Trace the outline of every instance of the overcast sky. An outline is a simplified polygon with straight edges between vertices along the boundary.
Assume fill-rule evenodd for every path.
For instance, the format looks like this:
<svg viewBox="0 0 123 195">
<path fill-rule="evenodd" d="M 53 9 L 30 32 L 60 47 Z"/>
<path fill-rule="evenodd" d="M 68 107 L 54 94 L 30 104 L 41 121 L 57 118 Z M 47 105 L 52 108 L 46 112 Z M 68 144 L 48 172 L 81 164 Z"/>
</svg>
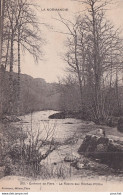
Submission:
<svg viewBox="0 0 123 195">
<path fill-rule="evenodd" d="M 22 68 L 22 73 L 24 73 L 32 76 L 35 78 L 43 78 L 48 82 L 56 82 L 58 81 L 58 77 L 62 77 L 65 73 L 65 69 L 66 65 L 61 56 L 66 52 L 65 43 L 64 45 L 67 35 L 56 32 L 54 31 L 61 31 L 66 32 L 67 30 L 65 26 L 56 20 L 52 19 L 54 18 L 58 18 L 58 14 L 57 11 L 47 11 L 47 8 L 59 8 L 68 9 L 68 11 L 62 11 L 60 12 L 63 17 L 68 19 L 73 20 L 74 16 L 76 12 L 80 12 L 83 8 L 81 4 L 77 2 L 70 0 L 37 0 L 42 10 L 38 11 L 37 14 L 38 14 L 39 22 L 43 22 L 46 23 L 52 27 L 51 29 L 46 27 L 42 25 L 41 27 L 42 31 L 42 35 L 45 40 L 46 38 L 47 44 L 42 47 L 43 51 L 45 55 L 43 57 L 44 61 L 39 61 L 37 65 L 34 61 L 33 57 L 26 53 L 22 58 L 23 59 Z M 120 27 L 123 28 L 123 0 L 117 0 L 117 5 L 110 6 L 109 8 L 110 8 L 108 12 L 107 13 L 107 17 L 114 23 L 116 27 Z"/>
</svg>

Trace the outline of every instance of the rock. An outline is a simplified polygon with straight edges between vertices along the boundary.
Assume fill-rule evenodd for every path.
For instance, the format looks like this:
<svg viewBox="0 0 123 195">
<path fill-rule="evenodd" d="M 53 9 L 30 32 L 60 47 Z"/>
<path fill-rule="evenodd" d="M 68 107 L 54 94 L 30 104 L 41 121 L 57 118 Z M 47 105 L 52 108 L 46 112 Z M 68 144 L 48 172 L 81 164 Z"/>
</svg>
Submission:
<svg viewBox="0 0 123 195">
<path fill-rule="evenodd" d="M 86 135 L 86 136 L 83 141 L 83 142 L 78 151 L 81 155 L 84 151 L 85 153 L 87 148 L 88 147 L 91 140 L 91 135 Z"/>
<path fill-rule="evenodd" d="M 96 162 L 100 163 L 100 159 L 95 159 Z"/>
<path fill-rule="evenodd" d="M 107 152 L 107 146 L 103 144 L 98 144 L 96 150 L 98 152 Z"/>
<path fill-rule="evenodd" d="M 84 169 L 89 162 L 89 159 L 83 156 L 82 158 L 79 157 L 76 161 L 72 162 L 71 165 L 72 166 L 78 169 Z"/>
<path fill-rule="evenodd" d="M 79 160 L 79 157 L 73 154 L 68 154 L 64 159 L 65 162 L 73 162 L 77 161 L 78 158 Z"/>
<path fill-rule="evenodd" d="M 93 131 L 91 131 L 91 134 L 98 136 L 103 136 L 104 138 L 106 133 L 104 132 L 106 131 L 100 128 L 98 129 L 97 129 Z"/>
<path fill-rule="evenodd" d="M 118 119 L 118 123 L 117 127 L 118 131 L 123 132 L 123 117 L 120 117 L 119 121 Z"/>
<path fill-rule="evenodd" d="M 90 120 L 90 118 L 87 112 L 85 111 L 63 111 L 65 112 L 56 113 L 52 115 L 49 116 L 50 119 L 61 119 L 70 118 L 81 119 L 86 120 Z"/>
<path fill-rule="evenodd" d="M 61 113 L 56 113 L 52 115 L 49 116 L 49 119 L 65 119 L 65 113 L 63 112 L 59 112 Z"/>
<path fill-rule="evenodd" d="M 86 163 L 86 167 L 89 168 L 93 169 L 97 167 L 97 164 L 93 162 L 90 161 L 87 165 Z"/>
<path fill-rule="evenodd" d="M 98 132 L 100 135 L 105 137 L 105 130 L 101 129 L 98 129 Z"/>
<path fill-rule="evenodd" d="M 86 164 L 86 168 L 91 169 L 97 171 L 102 171 L 109 170 L 109 167 L 107 165 L 99 163 L 92 161 L 88 161 L 90 162 Z"/>
<path fill-rule="evenodd" d="M 94 125 L 96 124 L 92 121 L 86 121 L 86 124 L 89 125 Z"/>
<path fill-rule="evenodd" d="M 106 143 L 106 146 L 109 142 L 109 138 L 107 138 L 100 136 L 102 137 L 98 137 L 97 140 L 97 144 L 104 144 L 105 145 Z"/>
<path fill-rule="evenodd" d="M 85 167 L 84 163 L 82 162 L 77 162 L 76 167 L 78 169 L 84 169 Z"/>
<path fill-rule="evenodd" d="M 86 135 L 86 136 L 83 141 L 83 142 L 80 147 L 78 151 L 81 154 L 89 158 L 95 159 L 93 160 L 99 159 L 101 163 L 103 163 L 111 167 L 111 168 L 123 170 L 123 141 L 122 144 L 116 143 L 112 140 L 108 138 L 99 136 L 91 135 Z"/>
<path fill-rule="evenodd" d="M 67 123 L 63 123 L 66 124 L 75 124 L 71 122 L 65 122 Z"/>
<path fill-rule="evenodd" d="M 71 138 L 67 138 L 69 139 L 65 140 L 64 144 L 72 144 L 72 145 L 76 143 L 77 143 L 78 139 L 77 137 L 73 137 Z"/>
</svg>

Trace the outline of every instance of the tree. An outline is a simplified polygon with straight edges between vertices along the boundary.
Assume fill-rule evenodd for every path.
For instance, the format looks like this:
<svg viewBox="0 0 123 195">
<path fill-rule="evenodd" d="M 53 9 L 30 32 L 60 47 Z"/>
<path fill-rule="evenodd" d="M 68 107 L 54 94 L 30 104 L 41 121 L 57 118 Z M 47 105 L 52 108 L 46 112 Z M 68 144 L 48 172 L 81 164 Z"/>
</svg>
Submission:
<svg viewBox="0 0 123 195">
<path fill-rule="evenodd" d="M 19 114 L 20 110 L 20 99 L 21 93 L 20 88 L 21 90 L 20 84 L 21 62 L 21 55 L 22 51 L 26 50 L 27 51 L 32 55 L 36 61 L 41 58 L 42 54 L 41 47 L 43 42 L 41 36 L 41 32 L 37 18 L 37 17 L 33 10 L 36 5 L 30 3 L 29 1 L 25 0 L 19 0 L 15 1 L 11 0 L 10 1 L 6 0 L 5 7 L 5 12 L 4 29 L 3 27 L 4 35 L 4 46 L 3 59 L 6 58 L 3 61 L 3 65 L 6 71 L 9 67 L 9 89 L 10 87 L 8 113 L 12 114 L 15 112 Z M 16 63 L 18 67 L 18 79 L 16 82 L 13 78 L 13 76 L 14 66 Z M 14 108 L 15 106 L 17 109 L 16 111 Z M 17 83 L 17 85 L 14 84 Z"/>
<path fill-rule="evenodd" d="M 76 19 L 76 22 L 74 23 L 65 19 L 59 14 L 59 21 L 63 23 L 67 28 L 69 32 L 70 36 L 67 43 L 68 51 L 65 59 L 68 64 L 69 69 L 71 73 L 77 74 L 78 79 L 80 87 L 81 107 L 81 111 L 85 106 L 86 110 L 91 110 L 92 116 L 97 123 L 99 123 L 103 120 L 107 120 L 108 117 L 111 110 L 106 109 L 106 100 L 108 93 L 107 86 L 108 88 L 108 82 L 110 79 L 110 87 L 114 81 L 114 75 L 117 69 L 117 72 L 122 69 L 123 62 L 122 59 L 123 49 L 122 40 L 120 36 L 119 30 L 115 30 L 114 26 L 106 19 L 105 15 L 105 11 L 107 4 L 108 6 L 108 1 L 104 0 L 103 1 L 97 0 L 83 0 L 79 2 L 81 2 L 86 6 L 86 10 L 83 15 L 79 15 Z M 119 102 L 118 94 L 118 90 L 116 90 L 117 95 L 117 101 Z"/>
<path fill-rule="evenodd" d="M 91 51 L 88 56 L 91 60 L 89 63 L 93 72 L 94 94 L 94 98 L 93 96 L 94 102 L 94 110 L 96 118 L 98 122 L 104 118 L 106 118 L 107 113 L 105 109 L 104 108 L 105 99 L 102 88 L 103 88 L 103 84 L 105 79 L 105 73 L 109 73 L 110 67 L 111 66 L 112 66 L 114 70 L 115 68 L 119 69 L 121 66 L 122 62 L 121 57 L 122 53 L 122 49 L 121 40 L 119 36 L 118 30 L 114 30 L 114 26 L 108 21 L 106 20 L 105 15 L 105 8 L 108 3 L 108 1 L 93 0 L 86 0 L 82 2 L 87 5 L 88 13 L 84 18 L 85 22 L 84 23 L 85 27 L 86 35 L 89 40 L 89 44 L 90 50 Z"/>
<path fill-rule="evenodd" d="M 1 66 L 2 52 L 2 29 L 1 31 L 2 27 L 2 1 L 0 0 L 0 118 L 1 116 L 2 112 L 1 114 L 2 108 L 2 95 L 1 97 L 2 92 L 1 83 L 2 85 L 1 80 L 1 74 L 2 76 L 1 71 Z"/>
<path fill-rule="evenodd" d="M 70 69 L 76 74 L 77 74 L 78 81 L 79 85 L 80 97 L 81 102 L 80 109 L 82 111 L 84 111 L 83 100 L 82 82 L 82 76 L 81 72 L 82 74 L 80 63 L 80 59 L 78 53 L 79 53 L 78 38 L 79 34 L 78 36 L 78 28 L 79 26 L 78 19 L 75 23 L 75 24 L 68 20 L 63 18 L 59 13 L 59 15 L 60 19 L 55 19 L 63 23 L 66 27 L 68 31 L 69 32 L 64 34 L 69 34 L 70 37 L 68 37 L 67 42 L 67 46 L 69 49 L 64 59 L 68 64 L 70 68 L 69 71 L 70 71 Z M 62 33 L 64 33 L 63 31 Z"/>
<path fill-rule="evenodd" d="M 61 110 L 65 112 L 70 111 L 81 111 L 80 108 L 81 103 L 79 89 L 78 78 L 75 78 L 74 75 L 69 74 L 65 79 L 60 79 L 59 82 L 59 86 L 60 96 L 59 100 L 60 104 L 59 102 L 60 110 Z"/>
<path fill-rule="evenodd" d="M 3 100 L 3 80 L 2 73 L 3 69 L 2 62 L 2 57 L 3 43 L 3 27 L 4 15 L 5 1 L 6 0 L 0 0 L 0 118 L 2 116 L 2 112 L 3 108 L 2 104 Z"/>
</svg>

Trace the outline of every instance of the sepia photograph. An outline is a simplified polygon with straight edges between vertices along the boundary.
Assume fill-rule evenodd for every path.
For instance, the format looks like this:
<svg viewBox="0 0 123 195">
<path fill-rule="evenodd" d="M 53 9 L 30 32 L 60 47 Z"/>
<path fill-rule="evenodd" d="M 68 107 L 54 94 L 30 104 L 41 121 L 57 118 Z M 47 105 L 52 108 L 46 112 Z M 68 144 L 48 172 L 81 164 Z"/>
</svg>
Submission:
<svg viewBox="0 0 123 195">
<path fill-rule="evenodd" d="M 3 192 L 123 192 L 123 82 L 123 0 L 14 0 L 0 0 L 0 191 Z"/>
</svg>

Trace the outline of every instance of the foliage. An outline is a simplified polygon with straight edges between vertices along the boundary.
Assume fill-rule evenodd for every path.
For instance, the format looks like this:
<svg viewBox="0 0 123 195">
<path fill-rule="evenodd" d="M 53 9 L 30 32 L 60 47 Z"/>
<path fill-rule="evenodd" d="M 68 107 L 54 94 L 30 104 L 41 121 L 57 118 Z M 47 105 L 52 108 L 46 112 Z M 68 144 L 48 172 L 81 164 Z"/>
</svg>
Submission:
<svg viewBox="0 0 123 195">
<path fill-rule="evenodd" d="M 83 113 L 86 111 L 90 112 L 93 119 L 98 123 L 105 121 L 115 112 L 117 112 L 117 116 L 122 114 L 122 101 L 121 103 L 122 96 L 120 91 L 121 79 L 121 73 L 123 66 L 122 58 L 123 52 L 123 41 L 119 30 L 114 27 L 109 20 L 106 19 L 106 6 L 109 6 L 108 2 L 104 0 L 103 1 L 97 0 L 86 0 L 84 1 L 82 0 L 79 2 L 85 5 L 86 9 L 83 13 L 76 17 L 74 23 L 69 20 L 64 18 L 60 13 L 59 16 L 56 20 L 61 22 L 66 28 L 68 36 L 67 37 L 66 46 L 68 49 L 64 58 L 68 65 L 67 71 L 70 73 L 72 80 L 69 75 L 64 83 L 65 85 L 64 89 L 61 88 L 62 92 L 61 98 L 62 102 L 62 109 L 66 108 L 66 103 L 69 110 L 69 102 L 75 100 L 75 96 L 77 95 L 77 100 L 79 93 L 79 101 L 78 101 L 80 109 Z M 68 88 L 68 82 L 69 84 L 69 90 L 65 92 L 65 87 Z M 76 89 L 73 88 L 73 82 L 76 86 Z M 78 95 L 76 91 L 79 91 Z M 114 103 L 115 105 L 116 108 L 114 108 Z M 68 101 L 66 97 L 68 97 Z M 74 102 L 73 105 L 74 108 Z"/>
<path fill-rule="evenodd" d="M 35 11 L 35 9 L 37 5 L 30 3 L 30 1 L 26 0 L 19 0 L 15 2 L 16 1 L 10 0 L 2 0 L 0 1 L 1 5 L 0 10 L 1 14 L 0 21 L 1 28 L 0 41 L 0 48 L 1 46 L 0 55 L 0 87 L 1 93 L 0 97 L 1 115 L 3 114 L 4 104 L 5 97 L 7 97 L 7 113 L 11 114 L 20 114 L 20 110 L 21 87 L 20 75 L 21 71 L 21 54 L 25 51 L 29 52 L 34 58 L 37 62 L 40 58 L 41 60 L 42 52 L 42 47 L 41 47 L 44 42 L 41 35 L 41 32 Z M 18 73 L 16 80 L 14 79 L 13 74 L 14 71 L 17 71 Z M 6 80 L 6 71 L 9 71 L 9 80 Z M 6 93 L 6 89 L 8 89 L 7 91 Z"/>
<path fill-rule="evenodd" d="M 45 80 L 41 79 L 42 78 L 36 79 L 32 78 L 31 76 L 20 74 L 21 83 L 20 88 L 21 86 L 20 105 L 20 115 L 36 111 L 52 109 L 53 110 L 58 110 L 60 109 L 59 102 L 59 98 L 60 94 L 59 89 L 59 85 L 55 83 L 51 83 L 51 84 L 45 82 Z M 3 115 L 8 115 L 9 113 L 9 84 L 8 86 L 9 80 L 9 72 L 5 72 L 4 75 L 4 98 L 2 103 L 3 107 Z M 14 94 L 13 95 L 14 99 L 13 108 L 14 114 L 16 114 L 17 104 L 17 99 L 18 99 L 17 95 L 18 89 L 17 91 L 18 86 L 17 83 L 18 77 L 17 73 L 13 73 Z"/>
<path fill-rule="evenodd" d="M 53 141 L 53 137 L 55 129 L 55 123 L 52 127 L 52 128 L 48 126 L 43 128 L 45 128 L 45 133 L 43 137 L 42 132 L 43 131 L 39 130 L 37 132 L 33 132 L 32 128 L 26 132 L 23 132 L 22 128 L 13 127 L 9 123 L 8 126 L 3 126 L 3 132 L 1 132 L 2 138 L 0 141 L 1 148 L 0 150 L 1 156 L 0 160 L 0 164 L 5 166 L 5 175 L 10 175 L 17 174 L 36 177 L 38 175 L 40 175 L 41 167 L 41 161 L 47 158 L 50 153 L 54 151 L 57 147 L 57 144 Z M 4 128 L 6 129 L 4 132 Z"/>
</svg>

